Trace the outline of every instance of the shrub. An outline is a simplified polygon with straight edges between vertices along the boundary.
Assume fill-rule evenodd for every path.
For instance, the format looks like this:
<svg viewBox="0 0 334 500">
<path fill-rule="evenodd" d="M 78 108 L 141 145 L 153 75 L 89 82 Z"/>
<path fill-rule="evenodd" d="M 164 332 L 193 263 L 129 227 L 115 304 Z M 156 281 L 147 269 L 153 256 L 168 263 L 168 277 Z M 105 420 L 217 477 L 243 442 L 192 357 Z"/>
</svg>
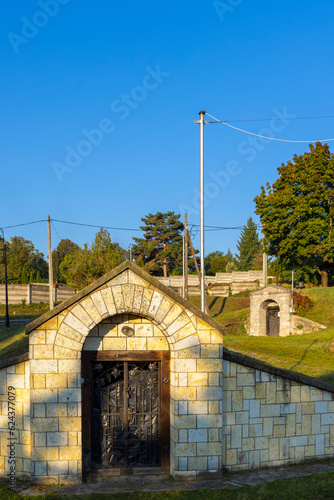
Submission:
<svg viewBox="0 0 334 500">
<path fill-rule="evenodd" d="M 313 305 L 311 299 L 307 296 L 302 295 L 294 291 L 293 293 L 292 291 L 293 299 L 293 304 L 296 315 L 297 314 L 304 316 L 307 310 L 309 310 Z"/>
</svg>

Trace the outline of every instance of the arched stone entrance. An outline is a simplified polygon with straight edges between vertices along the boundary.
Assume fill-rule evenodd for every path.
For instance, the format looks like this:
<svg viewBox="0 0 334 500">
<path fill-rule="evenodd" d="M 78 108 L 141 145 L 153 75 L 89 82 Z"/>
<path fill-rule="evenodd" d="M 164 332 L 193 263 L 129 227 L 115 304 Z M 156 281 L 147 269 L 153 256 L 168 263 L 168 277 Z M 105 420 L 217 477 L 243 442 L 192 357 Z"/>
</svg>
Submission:
<svg viewBox="0 0 334 500">
<path fill-rule="evenodd" d="M 82 423 L 83 473 L 86 477 L 103 476 L 110 474 L 147 470 L 151 472 L 169 472 L 170 462 L 170 352 L 168 342 L 161 330 L 149 320 L 137 315 L 117 315 L 104 320 L 90 331 L 84 343 L 82 355 L 82 377 L 84 381 L 82 388 Z"/>
<path fill-rule="evenodd" d="M 145 465 L 166 469 L 175 477 L 195 477 L 201 472 L 218 472 L 222 467 L 222 441 L 219 437 L 222 431 L 223 355 L 223 327 L 129 261 L 121 265 L 48 313 L 29 325 L 30 339 L 31 371 L 34 383 L 31 394 L 32 461 L 35 481 L 43 481 L 38 462 L 43 462 L 43 471 L 48 470 L 52 482 L 81 480 L 83 461 L 86 467 L 86 455 L 90 455 L 90 469 L 94 461 L 104 467 L 128 468 Z M 92 407 L 85 407 L 85 388 L 90 385 L 91 396 L 100 382 L 92 370 L 100 364 L 105 367 L 106 377 L 112 378 L 103 382 L 110 396 L 114 390 L 122 391 L 123 403 L 107 411 L 101 402 L 97 409 L 100 421 L 96 429 L 92 429 Z M 133 370 L 140 372 L 143 378 L 149 380 L 150 363 L 156 363 L 155 374 L 150 377 L 152 385 L 158 378 L 159 408 L 149 410 L 147 405 L 139 407 L 124 400 L 136 394 Z M 160 415 L 159 434 L 147 435 L 147 426 L 139 424 L 140 439 L 122 439 L 113 444 L 122 425 L 128 426 L 121 432 L 135 433 L 136 429 L 130 428 L 142 409 L 147 420 L 156 421 L 155 415 Z M 146 439 L 146 445 L 131 455 L 123 449 L 126 445 L 138 450 L 138 440 L 142 444 Z M 108 420 L 108 433 L 103 434 L 101 419 Z M 99 434 L 99 445 L 91 444 L 95 433 Z M 170 400 L 162 393 L 165 386 L 169 389 Z M 144 386 L 139 384 L 137 394 L 144 394 Z M 147 444 L 151 440 L 158 440 L 151 449 Z M 113 375 L 115 369 L 122 373 L 119 379 Z M 118 462 L 114 457 L 123 446 Z M 43 422 L 41 418 L 41 401 L 43 405 Z M 166 372 L 169 357 L 170 373 Z M 161 426 L 164 419 L 169 425 Z M 142 438 L 144 431 L 148 437 Z"/>
<path fill-rule="evenodd" d="M 270 285 L 250 294 L 250 313 L 249 334 L 256 336 L 285 336 L 290 334 L 291 326 L 290 308 L 291 306 L 291 290 L 278 286 Z"/>
</svg>

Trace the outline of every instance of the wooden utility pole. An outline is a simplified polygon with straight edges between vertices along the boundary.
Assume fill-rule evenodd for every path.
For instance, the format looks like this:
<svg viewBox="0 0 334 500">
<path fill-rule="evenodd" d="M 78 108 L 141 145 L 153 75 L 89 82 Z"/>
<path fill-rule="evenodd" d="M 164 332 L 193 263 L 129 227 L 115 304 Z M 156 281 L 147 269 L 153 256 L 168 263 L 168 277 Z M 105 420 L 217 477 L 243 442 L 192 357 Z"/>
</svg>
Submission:
<svg viewBox="0 0 334 500">
<path fill-rule="evenodd" d="M 195 266 L 199 280 L 200 285 L 201 284 L 201 280 L 202 278 L 198 265 L 195 253 L 192 242 L 190 236 L 189 232 L 186 233 L 188 233 L 188 237 L 189 243 L 191 250 Z M 204 302 L 204 304 L 205 310 L 202 312 L 204 312 L 209 315 L 211 315 L 210 314 L 207 302 L 206 296 L 204 293 L 204 295 L 202 298 L 202 302 Z"/>
<path fill-rule="evenodd" d="M 48 228 L 48 250 L 49 270 L 49 296 L 50 310 L 54 308 L 53 293 L 53 270 L 52 261 L 51 240 L 51 224 L 50 217 L 48 214 L 47 218 Z"/>
<path fill-rule="evenodd" d="M 267 286 L 267 254 L 265 253 L 263 253 L 263 285 L 264 287 Z"/>
<path fill-rule="evenodd" d="M 187 301 L 188 299 L 188 230 L 187 217 L 187 213 L 185 213 L 185 221 L 184 228 L 185 226 L 184 232 L 185 230 L 184 247 L 184 297 Z"/>
</svg>

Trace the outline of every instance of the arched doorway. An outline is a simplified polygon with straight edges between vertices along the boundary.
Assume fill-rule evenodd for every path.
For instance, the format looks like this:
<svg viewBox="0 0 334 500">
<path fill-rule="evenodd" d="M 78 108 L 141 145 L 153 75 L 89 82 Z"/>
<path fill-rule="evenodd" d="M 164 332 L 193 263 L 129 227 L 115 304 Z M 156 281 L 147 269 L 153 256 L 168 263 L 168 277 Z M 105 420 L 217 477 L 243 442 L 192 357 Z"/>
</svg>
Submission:
<svg viewBox="0 0 334 500">
<path fill-rule="evenodd" d="M 144 471 L 157 472 L 164 471 L 169 472 L 170 418 L 169 396 L 170 386 L 170 377 L 169 366 L 170 354 L 167 341 L 163 347 L 167 350 L 122 350 L 116 349 L 123 340 L 133 339 L 133 347 L 139 346 L 143 349 L 146 338 L 137 336 L 157 333 L 157 327 L 148 320 L 138 316 L 120 315 L 105 320 L 88 335 L 82 353 L 83 405 L 82 409 L 83 433 L 83 471 L 85 476 L 92 477 Z M 91 350 L 95 342 L 97 349 Z M 110 350 L 104 350 L 108 345 Z"/>
<path fill-rule="evenodd" d="M 268 336 L 272 337 L 279 336 L 280 332 L 280 308 L 277 302 L 270 299 L 263 302 L 260 307 L 260 328 L 262 332 L 262 335 Z"/>
</svg>

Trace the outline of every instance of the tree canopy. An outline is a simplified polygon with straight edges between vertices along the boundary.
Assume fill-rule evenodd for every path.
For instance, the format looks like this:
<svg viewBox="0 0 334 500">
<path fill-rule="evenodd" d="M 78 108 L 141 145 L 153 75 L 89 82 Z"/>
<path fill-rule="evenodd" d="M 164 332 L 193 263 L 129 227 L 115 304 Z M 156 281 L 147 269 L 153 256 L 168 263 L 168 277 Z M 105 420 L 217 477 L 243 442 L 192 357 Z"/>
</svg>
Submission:
<svg viewBox="0 0 334 500">
<path fill-rule="evenodd" d="M 62 283 L 66 283 L 66 278 L 60 271 L 60 266 L 65 258 L 65 256 L 79 250 L 81 248 L 77 244 L 68 239 L 62 239 L 59 243 L 56 249 L 52 251 L 53 278 L 54 282 Z"/>
<path fill-rule="evenodd" d="M 48 277 L 48 265 L 44 258 L 44 255 L 38 251 L 30 240 L 26 240 L 22 237 L 18 236 L 14 236 L 6 244 L 7 252 L 7 273 L 8 283 L 17 284 L 22 283 L 22 274 L 23 274 L 27 284 L 31 275 L 36 276 L 39 270 L 41 278 L 46 280 Z M 3 247 L 1 243 L 0 249 L 1 253 L 0 277 L 1 281 L 4 281 L 4 265 L 2 257 L 2 251 Z M 25 274 L 22 270 L 25 269 Z M 25 277 L 26 272 L 27 277 Z"/>
<path fill-rule="evenodd" d="M 102 228 L 95 236 L 94 243 L 89 247 L 86 243 L 83 248 L 78 247 L 78 249 L 66 254 L 60 266 L 60 271 L 65 278 L 68 285 L 78 290 L 83 288 L 108 272 L 125 260 L 127 255 L 126 251 L 117 243 L 111 241 L 109 232 Z"/>
<path fill-rule="evenodd" d="M 247 222 L 247 225 L 243 227 L 241 233 L 240 238 L 237 244 L 237 248 L 239 253 L 236 256 L 237 262 L 237 266 L 239 271 L 246 271 L 255 269 L 256 263 L 256 256 L 260 250 L 260 243 L 259 238 L 257 232 L 257 227 L 250 216 Z"/>
<path fill-rule="evenodd" d="M 229 249 L 226 255 L 221 251 L 215 251 L 208 254 L 205 258 L 205 274 L 213 276 L 217 273 L 226 272 L 226 267 L 229 262 L 234 259 Z"/>
<path fill-rule="evenodd" d="M 141 219 L 145 225 L 140 227 L 145 233 L 143 238 L 133 238 L 136 243 L 133 248 L 133 253 L 137 264 L 144 268 L 150 273 L 154 275 L 162 275 L 166 277 L 170 274 L 178 271 L 182 273 L 182 256 L 183 252 L 182 241 L 182 233 L 184 226 L 179 219 L 181 217 L 173 212 L 162 213 L 158 212 L 155 214 L 149 214 L 145 217 Z"/>
<path fill-rule="evenodd" d="M 268 183 L 266 189 L 262 186 L 260 195 L 255 198 L 256 212 L 260 217 L 263 228 L 265 250 L 272 255 L 279 254 L 280 260 L 287 269 L 304 269 L 306 273 L 309 269 L 317 269 L 321 277 L 321 286 L 328 286 L 328 275 L 334 271 L 334 234 L 332 230 L 334 210 L 333 202 L 334 196 L 334 157 L 331 153 L 328 145 L 318 142 L 314 145 L 310 144 L 310 151 L 299 156 L 295 155 L 293 160 L 281 165 L 278 169 L 279 176 L 272 186 Z"/>
</svg>

